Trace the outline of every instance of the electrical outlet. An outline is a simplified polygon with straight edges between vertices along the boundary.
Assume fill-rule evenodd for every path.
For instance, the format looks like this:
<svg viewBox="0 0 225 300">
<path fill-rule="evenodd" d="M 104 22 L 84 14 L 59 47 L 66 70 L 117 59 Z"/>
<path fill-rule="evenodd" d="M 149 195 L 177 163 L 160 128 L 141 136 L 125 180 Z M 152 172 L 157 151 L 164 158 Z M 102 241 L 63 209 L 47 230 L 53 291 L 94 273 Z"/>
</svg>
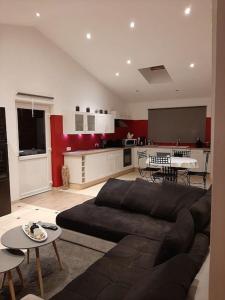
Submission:
<svg viewBox="0 0 225 300">
<path fill-rule="evenodd" d="M 71 151 L 71 147 L 66 147 L 66 151 Z"/>
</svg>

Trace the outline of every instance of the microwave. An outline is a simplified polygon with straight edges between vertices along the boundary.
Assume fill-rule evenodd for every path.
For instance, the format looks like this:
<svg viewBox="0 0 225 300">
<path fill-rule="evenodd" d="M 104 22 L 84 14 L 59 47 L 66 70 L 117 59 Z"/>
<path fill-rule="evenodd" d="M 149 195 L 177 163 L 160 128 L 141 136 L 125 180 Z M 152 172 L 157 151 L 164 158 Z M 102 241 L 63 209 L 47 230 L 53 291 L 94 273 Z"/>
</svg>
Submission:
<svg viewBox="0 0 225 300">
<path fill-rule="evenodd" d="M 123 146 L 127 147 L 132 146 L 136 146 L 137 144 L 137 139 L 123 139 L 122 143 L 123 141 Z"/>
</svg>

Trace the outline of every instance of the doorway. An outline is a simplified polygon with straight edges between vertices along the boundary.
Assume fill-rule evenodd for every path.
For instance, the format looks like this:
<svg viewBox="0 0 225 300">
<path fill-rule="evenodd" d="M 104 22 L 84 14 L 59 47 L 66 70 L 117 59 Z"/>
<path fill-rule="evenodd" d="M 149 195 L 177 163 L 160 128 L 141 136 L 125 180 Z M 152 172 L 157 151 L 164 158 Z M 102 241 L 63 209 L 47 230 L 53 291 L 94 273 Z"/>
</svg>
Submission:
<svg viewBox="0 0 225 300">
<path fill-rule="evenodd" d="M 51 159 L 50 136 L 50 108 L 46 105 L 27 103 L 17 103 L 16 107 L 18 130 L 18 150 L 19 172 L 19 184 L 20 198 L 23 198 L 51 190 L 52 186 L 51 175 Z"/>
</svg>

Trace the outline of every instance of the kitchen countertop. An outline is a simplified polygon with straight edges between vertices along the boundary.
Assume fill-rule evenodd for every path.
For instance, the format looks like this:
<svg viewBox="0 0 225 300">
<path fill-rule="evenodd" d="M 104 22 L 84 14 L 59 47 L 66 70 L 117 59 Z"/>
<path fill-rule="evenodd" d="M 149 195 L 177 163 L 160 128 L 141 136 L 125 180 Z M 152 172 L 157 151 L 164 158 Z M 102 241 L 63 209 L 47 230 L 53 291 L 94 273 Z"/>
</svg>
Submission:
<svg viewBox="0 0 225 300">
<path fill-rule="evenodd" d="M 122 150 L 126 148 L 156 148 L 175 149 L 184 149 L 210 151 L 210 148 L 200 148 L 184 146 L 164 146 L 150 145 L 147 145 L 143 146 L 125 147 L 119 147 L 107 148 L 99 149 L 81 150 L 65 152 L 62 154 L 65 156 L 73 156 L 78 157 L 86 155 L 96 154 L 100 153 L 109 152 L 113 151 Z"/>
<path fill-rule="evenodd" d="M 158 148 L 173 149 L 185 149 L 196 150 L 211 151 L 211 149 L 206 147 L 200 148 L 196 147 L 184 146 L 174 146 L 170 145 L 172 146 L 162 145 L 146 145 L 142 146 L 136 146 L 134 147 L 141 148 Z"/>
<path fill-rule="evenodd" d="M 113 147 L 115 148 L 111 148 L 95 149 L 85 150 L 81 150 L 66 152 L 63 153 L 64 156 L 79 156 L 77 157 L 81 156 L 95 154 L 106 152 L 109 152 L 119 150 L 126 149 L 121 147 Z"/>
</svg>

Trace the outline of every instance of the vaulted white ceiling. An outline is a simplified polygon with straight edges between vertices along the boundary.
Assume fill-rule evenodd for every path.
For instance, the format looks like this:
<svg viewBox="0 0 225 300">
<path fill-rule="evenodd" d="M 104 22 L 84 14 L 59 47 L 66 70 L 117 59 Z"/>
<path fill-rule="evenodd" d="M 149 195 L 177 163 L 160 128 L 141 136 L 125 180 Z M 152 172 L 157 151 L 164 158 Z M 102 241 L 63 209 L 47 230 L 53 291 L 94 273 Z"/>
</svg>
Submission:
<svg viewBox="0 0 225 300">
<path fill-rule="evenodd" d="M 128 101 L 150 101 L 179 98 L 208 97 L 211 93 L 211 73 L 212 23 L 211 0 L 101 0 L 0 0 L 0 23 L 34 26 L 82 65 L 99 80 L 122 98 Z M 172 79 L 171 82 L 159 84 L 149 84 L 137 69 L 149 67 L 164 64 Z M 184 8 L 191 6 L 191 14 L 185 17 Z M 135 21 L 135 28 L 131 29 L 129 25 L 130 21 Z M 87 40 L 86 35 L 89 31 L 93 39 Z M 195 63 L 195 68 L 189 68 L 191 62 Z M 35 12 L 40 12 L 40 18 L 36 17 Z M 130 66 L 125 62 L 128 58 L 131 62 Z M 115 76 L 115 72 L 119 72 L 120 76 Z"/>
</svg>

